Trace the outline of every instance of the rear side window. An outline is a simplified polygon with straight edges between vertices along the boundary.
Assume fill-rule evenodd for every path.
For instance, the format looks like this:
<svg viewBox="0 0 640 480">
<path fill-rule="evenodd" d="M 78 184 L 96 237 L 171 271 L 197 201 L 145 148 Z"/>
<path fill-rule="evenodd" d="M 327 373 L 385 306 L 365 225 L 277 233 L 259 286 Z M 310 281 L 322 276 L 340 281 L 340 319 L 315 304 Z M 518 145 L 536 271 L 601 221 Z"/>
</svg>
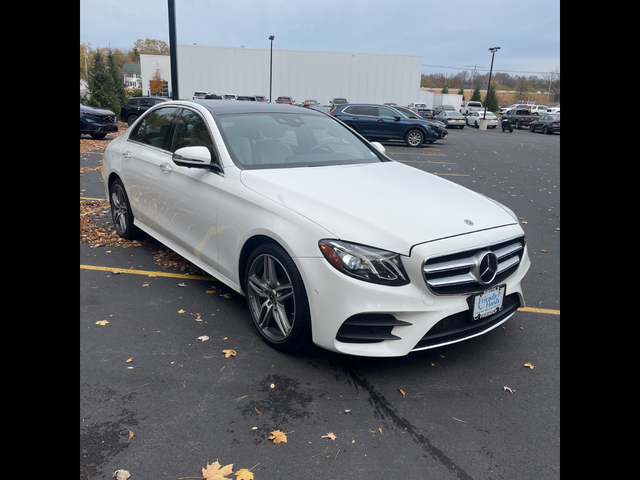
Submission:
<svg viewBox="0 0 640 480">
<path fill-rule="evenodd" d="M 373 106 L 359 105 L 355 105 L 347 107 L 342 112 L 353 115 L 372 116 L 378 116 L 378 107 Z"/>
<path fill-rule="evenodd" d="M 145 116 L 141 122 L 136 127 L 129 136 L 129 140 L 138 142 L 158 148 L 168 150 L 170 141 L 170 135 L 173 117 L 177 111 L 177 107 L 167 107 L 158 109 Z"/>
</svg>

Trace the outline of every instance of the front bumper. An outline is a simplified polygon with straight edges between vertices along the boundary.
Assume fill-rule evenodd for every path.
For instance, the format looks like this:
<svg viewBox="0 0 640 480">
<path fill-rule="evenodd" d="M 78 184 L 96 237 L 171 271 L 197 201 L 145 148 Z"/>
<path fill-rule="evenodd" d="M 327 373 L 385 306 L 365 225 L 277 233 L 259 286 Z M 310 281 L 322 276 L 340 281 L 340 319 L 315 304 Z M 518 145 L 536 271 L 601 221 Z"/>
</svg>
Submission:
<svg viewBox="0 0 640 480">
<path fill-rule="evenodd" d="M 463 250 L 480 245 L 498 242 L 508 237 L 522 234 L 522 230 L 515 225 L 423 244 L 414 247 L 410 257 L 403 257 L 403 263 L 411 282 L 403 287 L 390 287 L 372 284 L 348 277 L 337 271 L 322 258 L 298 258 L 307 291 L 312 319 L 313 342 L 321 347 L 332 351 L 361 356 L 393 357 L 406 355 L 411 352 L 459 342 L 487 332 L 510 318 L 517 309 L 525 305 L 521 283 L 531 264 L 525 248 L 519 266 L 503 283 L 506 289 L 503 311 L 475 322 L 469 318 L 469 295 L 435 295 L 427 288 L 422 273 L 422 266 L 425 258 L 447 252 Z M 345 330 L 345 324 L 357 330 L 360 321 L 368 328 L 373 342 L 352 342 L 348 340 L 351 330 Z M 373 327 L 367 321 L 372 318 L 379 319 L 379 327 Z"/>
</svg>

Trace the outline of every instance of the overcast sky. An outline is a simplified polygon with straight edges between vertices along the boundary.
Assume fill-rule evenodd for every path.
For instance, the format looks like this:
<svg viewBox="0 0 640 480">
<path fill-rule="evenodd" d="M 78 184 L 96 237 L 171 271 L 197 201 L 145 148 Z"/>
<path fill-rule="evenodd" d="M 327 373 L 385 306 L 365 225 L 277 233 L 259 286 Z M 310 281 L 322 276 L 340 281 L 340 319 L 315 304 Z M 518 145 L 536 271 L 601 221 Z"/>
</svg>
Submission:
<svg viewBox="0 0 640 480">
<path fill-rule="evenodd" d="M 177 44 L 253 48 L 270 48 L 269 36 L 274 35 L 273 49 L 338 52 L 422 55 L 423 73 L 454 74 L 462 70 L 488 71 L 491 64 L 490 47 L 501 47 L 494 59 L 494 70 L 515 75 L 542 75 L 560 68 L 560 0 L 554 0 L 314 0 L 175 0 L 176 34 Z M 149 38 L 169 42 L 168 0 L 80 0 L 80 43 L 87 43 L 93 48 L 110 46 L 125 51 L 132 49 L 135 40 Z"/>
</svg>

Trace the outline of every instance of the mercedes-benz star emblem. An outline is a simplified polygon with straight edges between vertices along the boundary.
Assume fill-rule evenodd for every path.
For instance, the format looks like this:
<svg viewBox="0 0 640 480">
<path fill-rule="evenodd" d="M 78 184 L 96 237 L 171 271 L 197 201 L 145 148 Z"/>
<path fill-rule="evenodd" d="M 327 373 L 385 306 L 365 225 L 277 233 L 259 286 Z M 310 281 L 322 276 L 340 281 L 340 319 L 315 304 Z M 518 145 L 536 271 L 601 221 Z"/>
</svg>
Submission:
<svg viewBox="0 0 640 480">
<path fill-rule="evenodd" d="M 492 252 L 487 252 L 481 259 L 478 266 L 478 271 L 480 280 L 484 283 L 487 284 L 491 283 L 494 279 L 496 275 L 498 267 L 498 260 L 496 255 Z"/>
</svg>

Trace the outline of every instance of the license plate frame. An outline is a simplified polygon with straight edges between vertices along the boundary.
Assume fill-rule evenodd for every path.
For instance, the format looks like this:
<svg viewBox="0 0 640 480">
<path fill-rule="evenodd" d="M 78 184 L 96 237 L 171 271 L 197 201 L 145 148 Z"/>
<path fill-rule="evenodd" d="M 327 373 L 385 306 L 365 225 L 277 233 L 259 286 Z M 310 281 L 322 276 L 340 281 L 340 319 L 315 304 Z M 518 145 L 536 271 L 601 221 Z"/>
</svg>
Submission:
<svg viewBox="0 0 640 480">
<path fill-rule="evenodd" d="M 476 321 L 495 314 L 503 309 L 506 290 L 506 284 L 500 284 L 502 285 L 497 285 L 478 294 L 473 295 L 470 310 L 471 320 Z"/>
</svg>

